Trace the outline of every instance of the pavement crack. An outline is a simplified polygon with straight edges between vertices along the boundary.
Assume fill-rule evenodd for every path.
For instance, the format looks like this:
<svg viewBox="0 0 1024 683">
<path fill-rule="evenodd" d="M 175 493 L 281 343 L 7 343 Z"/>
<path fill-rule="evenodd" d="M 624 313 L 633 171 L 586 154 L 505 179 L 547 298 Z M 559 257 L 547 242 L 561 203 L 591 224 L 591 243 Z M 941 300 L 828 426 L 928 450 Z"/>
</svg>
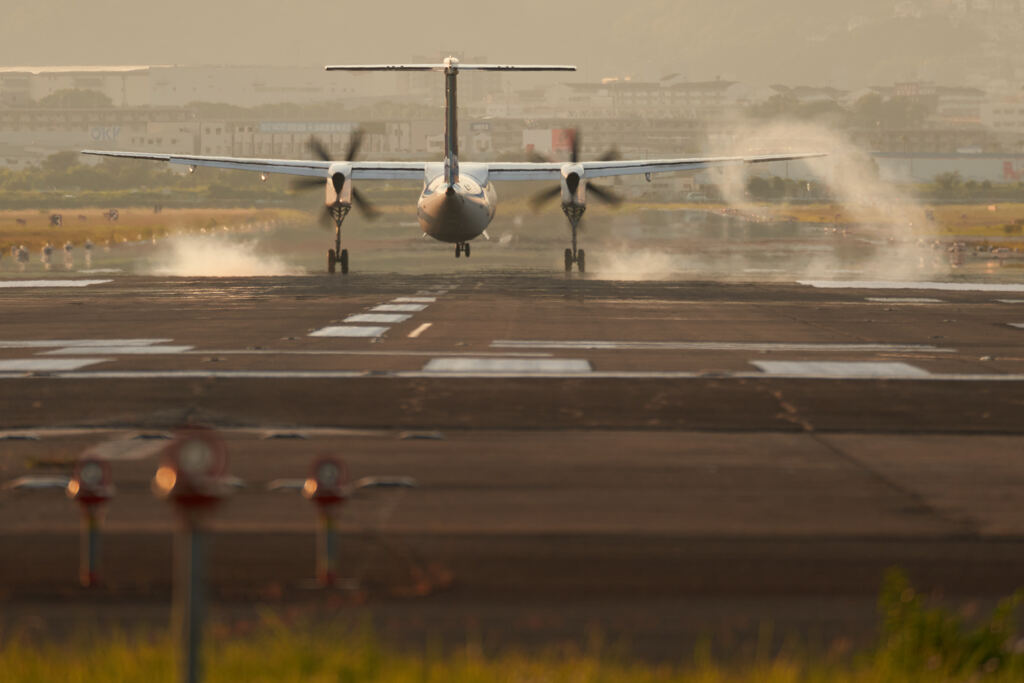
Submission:
<svg viewBox="0 0 1024 683">
<path fill-rule="evenodd" d="M 908 498 L 912 501 L 909 511 L 932 516 L 953 527 L 960 534 L 972 537 L 980 536 L 980 531 L 975 520 L 951 515 L 932 504 L 920 493 L 892 479 L 855 457 L 847 453 L 830 441 L 817 434 L 810 434 L 810 438 L 841 460 L 865 474 L 870 478 L 898 495 Z"/>
</svg>

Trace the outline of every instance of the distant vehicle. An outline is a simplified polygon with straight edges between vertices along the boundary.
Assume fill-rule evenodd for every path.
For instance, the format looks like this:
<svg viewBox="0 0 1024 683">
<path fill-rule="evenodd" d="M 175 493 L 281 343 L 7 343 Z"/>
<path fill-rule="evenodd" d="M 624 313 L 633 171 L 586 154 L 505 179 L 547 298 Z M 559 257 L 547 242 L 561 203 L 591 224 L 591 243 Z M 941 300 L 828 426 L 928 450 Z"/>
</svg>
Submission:
<svg viewBox="0 0 1024 683">
<path fill-rule="evenodd" d="M 707 201 L 708 199 L 707 195 L 702 192 L 691 192 L 686 195 L 686 200 L 689 201 L 700 202 Z"/>
<path fill-rule="evenodd" d="M 341 248 L 341 225 L 354 205 L 370 218 L 376 213 L 368 202 L 353 186 L 353 180 L 421 180 L 424 186 L 417 204 L 417 215 L 422 231 L 437 240 L 455 244 L 455 257 L 470 256 L 470 241 L 483 234 L 495 215 L 497 197 L 492 181 L 557 181 L 560 185 L 537 196 L 535 205 L 561 196 L 562 209 L 571 226 L 571 247 L 564 250 L 566 272 L 575 264 L 580 272 L 585 271 L 585 253 L 577 245 L 577 228 L 586 208 L 588 190 L 598 200 L 612 205 L 621 201 L 615 194 L 593 183 L 592 179 L 625 175 L 638 175 L 695 170 L 716 166 L 783 161 L 824 155 L 818 154 L 787 154 L 756 156 L 704 157 L 648 160 L 614 160 L 610 154 L 597 161 L 579 161 L 579 136 L 573 135 L 569 162 L 543 161 L 474 163 L 460 161 L 457 128 L 457 77 L 461 71 L 522 72 L 553 72 L 576 71 L 576 66 L 547 65 L 533 66 L 464 64 L 451 56 L 439 64 L 369 65 L 326 66 L 326 71 L 414 71 L 443 73 L 445 77 L 445 118 L 444 157 L 442 161 L 412 162 L 356 161 L 362 136 L 355 131 L 344 160 L 332 159 L 326 148 L 314 138 L 310 143 L 319 160 L 283 160 L 84 150 L 83 154 L 156 160 L 189 166 L 191 170 L 201 166 L 300 176 L 311 186 L 325 188 L 325 214 L 336 226 L 335 246 L 328 253 L 328 271 L 333 273 L 338 265 L 344 274 L 349 270 L 348 250 Z"/>
</svg>

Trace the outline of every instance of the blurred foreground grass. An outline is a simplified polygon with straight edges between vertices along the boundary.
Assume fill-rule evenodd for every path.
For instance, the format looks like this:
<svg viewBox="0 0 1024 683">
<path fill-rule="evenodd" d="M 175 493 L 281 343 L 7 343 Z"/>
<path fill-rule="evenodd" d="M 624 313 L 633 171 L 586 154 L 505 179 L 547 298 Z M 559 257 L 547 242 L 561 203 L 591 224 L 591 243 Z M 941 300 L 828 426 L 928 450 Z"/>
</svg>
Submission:
<svg viewBox="0 0 1024 683">
<path fill-rule="evenodd" d="M 269 618 L 251 635 L 239 638 L 212 637 L 207 648 L 207 682 L 285 682 L 412 681 L 447 683 L 503 681 L 632 682 L 690 681 L 704 683 L 806 683 L 827 682 L 859 683 L 985 681 L 996 683 L 1024 681 L 1024 654 L 1016 629 L 1024 591 L 1001 602 L 991 615 L 971 623 L 945 609 L 927 606 L 901 573 L 893 572 L 887 577 L 879 603 L 881 625 L 878 643 L 870 652 L 829 656 L 807 655 L 792 646 L 773 656 L 764 655 L 752 661 L 727 663 L 710 656 L 710 645 L 699 647 L 695 653 L 680 653 L 679 665 L 656 665 L 634 661 L 595 645 L 588 653 L 555 648 L 544 654 L 505 654 L 487 658 L 471 645 L 455 652 L 402 653 L 383 648 L 371 634 L 293 627 Z M 10 638 L 0 646 L 0 681 L 12 683 L 60 682 L 77 683 L 175 681 L 173 649 L 165 636 L 151 639 L 120 636 L 82 637 L 75 641 L 41 645 Z"/>
</svg>

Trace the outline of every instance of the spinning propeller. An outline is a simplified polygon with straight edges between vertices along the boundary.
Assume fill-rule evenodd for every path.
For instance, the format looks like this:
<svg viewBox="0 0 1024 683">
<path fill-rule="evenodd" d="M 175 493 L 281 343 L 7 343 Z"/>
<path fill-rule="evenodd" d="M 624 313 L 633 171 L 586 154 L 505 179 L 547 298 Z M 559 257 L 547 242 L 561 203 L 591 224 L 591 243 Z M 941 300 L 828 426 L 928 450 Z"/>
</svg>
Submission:
<svg viewBox="0 0 1024 683">
<path fill-rule="evenodd" d="M 366 218 L 372 220 L 380 214 L 369 201 L 355 187 L 351 187 L 351 202 Z M 292 189 L 297 191 L 324 187 L 324 179 L 316 177 L 298 177 L 292 181 Z M 362 144 L 363 134 L 359 128 L 352 133 L 344 161 L 351 162 L 355 160 Z M 311 135 L 310 142 L 311 150 L 316 157 L 323 161 L 333 161 L 327 147 L 317 138 Z M 336 195 L 340 197 L 346 181 L 345 175 L 337 171 L 329 179 L 335 191 Z M 332 206 L 328 204 L 322 214 L 321 219 L 325 225 L 333 225 L 334 221 Z M 341 203 L 339 199 L 335 204 Z"/>
<path fill-rule="evenodd" d="M 622 203 L 623 199 L 611 191 L 588 181 L 586 187 L 588 192 L 592 193 L 598 200 L 606 204 L 614 206 Z M 533 209 L 537 210 L 545 204 L 561 195 L 561 185 L 536 194 L 531 198 L 530 203 Z M 579 163 L 580 135 L 578 129 L 573 129 L 571 140 L 570 163 L 575 164 Z M 570 195 L 574 197 L 582 179 L 577 173 L 571 173 L 564 179 Z M 528 156 L 530 161 L 537 163 L 554 163 L 551 159 L 531 150 Z M 613 147 L 600 156 L 598 161 L 611 161 L 619 158 L 619 151 Z"/>
</svg>

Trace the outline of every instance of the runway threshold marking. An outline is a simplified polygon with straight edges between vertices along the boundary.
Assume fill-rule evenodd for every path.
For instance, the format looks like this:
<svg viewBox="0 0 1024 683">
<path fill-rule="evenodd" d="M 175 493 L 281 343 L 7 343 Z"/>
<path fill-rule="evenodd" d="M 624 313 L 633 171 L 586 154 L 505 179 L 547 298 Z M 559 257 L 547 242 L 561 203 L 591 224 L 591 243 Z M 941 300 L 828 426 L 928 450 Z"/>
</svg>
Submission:
<svg viewBox="0 0 1024 683">
<path fill-rule="evenodd" d="M 767 374 L 789 376 L 814 376 L 844 378 L 860 377 L 871 378 L 917 378 L 931 376 L 928 371 L 906 363 L 898 362 L 798 361 L 751 361 L 752 364 Z"/>
<path fill-rule="evenodd" d="M 339 325 L 341 326 L 328 326 L 317 330 L 307 335 L 313 337 L 336 337 L 359 338 L 375 338 L 384 334 L 390 328 L 386 326 Z"/>
<path fill-rule="evenodd" d="M 0 289 L 23 288 L 48 288 L 71 287 L 85 287 L 113 282 L 113 280 L 107 279 L 94 279 L 90 280 L 82 279 L 74 279 L 72 280 L 0 280 Z"/>
<path fill-rule="evenodd" d="M 589 373 L 592 369 L 589 361 L 581 359 L 534 359 L 512 358 L 474 358 L 447 357 L 431 359 L 423 368 L 424 372 L 455 373 L 576 373 Z"/>
<path fill-rule="evenodd" d="M 410 296 L 408 297 L 398 297 L 392 300 L 393 303 L 436 303 L 437 297 L 433 296 Z"/>
<path fill-rule="evenodd" d="M 925 344 L 840 343 L 716 342 L 628 341 L 570 340 L 496 340 L 491 343 L 491 348 L 570 349 L 598 350 L 705 351 L 783 351 L 806 352 L 915 352 L 926 351 L 934 353 L 955 353 L 955 349 L 938 347 Z"/>
<path fill-rule="evenodd" d="M 0 360 L 0 372 L 39 372 L 72 371 L 91 365 L 110 361 L 106 358 L 90 358 L 86 359 L 72 358 L 53 359 L 49 358 L 32 358 L 30 359 L 20 359 Z"/>
<path fill-rule="evenodd" d="M 911 290 L 966 291 L 991 292 L 1024 292 L 1024 284 L 978 283 L 949 282 L 877 281 L 810 280 L 798 280 L 796 284 L 825 289 L 878 289 Z"/>
<path fill-rule="evenodd" d="M 141 355 L 178 354 L 191 350 L 195 347 L 186 345 L 176 346 L 163 345 L 143 346 L 124 345 L 126 346 L 90 346 L 64 347 L 43 352 L 39 355 L 47 356 L 68 355 Z"/>
<path fill-rule="evenodd" d="M 146 346 L 174 341 L 170 339 L 57 339 L 55 340 L 0 340 L 0 349 L 25 349 L 48 348 L 87 347 L 114 346 L 118 347 L 135 346 Z"/>
<path fill-rule="evenodd" d="M 431 327 L 434 324 L 429 322 L 428 323 L 424 323 L 408 334 L 408 338 L 417 338 L 423 333 Z"/>
<path fill-rule="evenodd" d="M 413 317 L 409 314 L 391 313 L 364 313 L 362 314 L 354 314 L 345 318 L 343 322 L 348 323 L 402 323 Z"/>
<path fill-rule="evenodd" d="M 425 304 L 413 304 L 381 304 L 370 309 L 372 312 L 418 312 L 425 310 L 428 306 Z"/>
</svg>

